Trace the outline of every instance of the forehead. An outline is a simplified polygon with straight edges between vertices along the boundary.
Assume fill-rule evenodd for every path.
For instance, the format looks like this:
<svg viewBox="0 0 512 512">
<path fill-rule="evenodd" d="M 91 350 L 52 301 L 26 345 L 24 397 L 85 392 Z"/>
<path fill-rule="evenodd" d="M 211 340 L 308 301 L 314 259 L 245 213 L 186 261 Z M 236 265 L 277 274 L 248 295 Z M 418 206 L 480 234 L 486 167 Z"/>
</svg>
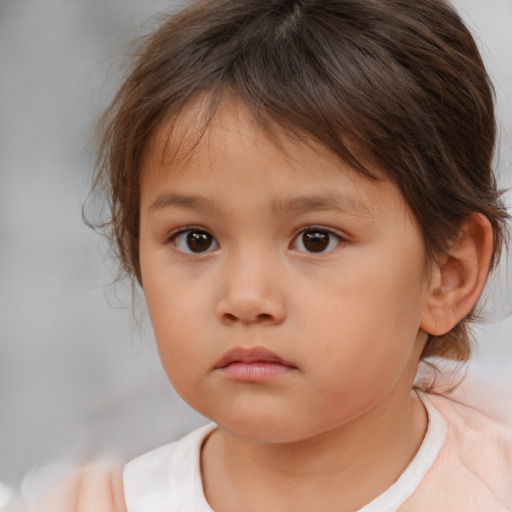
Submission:
<svg viewBox="0 0 512 512">
<path fill-rule="evenodd" d="M 141 165 L 141 191 L 143 202 L 147 205 L 148 193 L 154 200 L 159 188 L 174 192 L 179 189 L 198 190 L 219 185 L 222 193 L 235 192 L 246 197 L 255 197 L 258 190 L 275 206 L 281 201 L 295 196 L 317 196 L 328 202 L 332 199 L 334 187 L 343 196 L 345 205 L 358 213 L 368 214 L 370 210 L 398 208 L 408 217 L 409 211 L 397 188 L 376 169 L 370 169 L 379 178 L 373 180 L 350 167 L 325 147 L 303 134 L 286 131 L 275 124 L 262 126 L 243 105 L 233 102 L 225 102 L 209 119 L 206 103 L 199 101 L 171 121 L 161 124 L 153 133 L 146 145 Z"/>
</svg>

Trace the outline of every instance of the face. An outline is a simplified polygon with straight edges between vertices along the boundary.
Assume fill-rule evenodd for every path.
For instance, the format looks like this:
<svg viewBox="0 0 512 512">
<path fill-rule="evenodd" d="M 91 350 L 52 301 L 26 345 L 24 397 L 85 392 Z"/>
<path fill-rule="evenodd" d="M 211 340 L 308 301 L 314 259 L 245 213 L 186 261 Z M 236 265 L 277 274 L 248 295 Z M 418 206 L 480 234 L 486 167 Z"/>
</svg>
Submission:
<svg viewBox="0 0 512 512">
<path fill-rule="evenodd" d="M 415 224 L 397 188 L 387 180 L 369 182 L 320 147 L 283 138 L 278 148 L 240 109 L 225 106 L 198 145 L 180 159 L 169 145 L 165 126 L 151 138 L 143 161 L 141 183 L 140 252 L 142 283 L 163 366 L 175 389 L 192 407 L 228 431 L 242 438 L 275 441 L 298 441 L 351 423 L 401 393 L 407 397 L 424 342 L 421 323 L 428 291 L 422 241 Z"/>
</svg>

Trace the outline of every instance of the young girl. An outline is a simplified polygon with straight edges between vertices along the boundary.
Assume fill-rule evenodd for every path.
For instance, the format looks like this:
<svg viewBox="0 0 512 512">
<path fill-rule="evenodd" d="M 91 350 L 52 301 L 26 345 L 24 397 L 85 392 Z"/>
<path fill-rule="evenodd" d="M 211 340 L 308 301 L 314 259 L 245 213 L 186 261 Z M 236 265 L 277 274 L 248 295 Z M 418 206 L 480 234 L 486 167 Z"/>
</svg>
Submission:
<svg viewBox="0 0 512 512">
<path fill-rule="evenodd" d="M 105 484 L 103 507 L 131 512 L 390 511 L 512 511 L 512 448 L 510 432 L 474 409 L 457 402 L 446 386 L 436 387 L 418 376 L 419 363 L 428 356 L 466 362 L 470 354 L 468 326 L 488 276 L 500 253 L 507 215 L 500 201 L 491 168 L 495 137 L 492 88 L 474 41 L 454 10 L 441 0 L 200 0 L 168 19 L 141 46 L 129 74 L 105 116 L 97 186 L 107 188 L 111 210 L 110 231 L 123 266 L 144 291 L 163 366 L 178 394 L 213 423 L 128 463 L 123 470 L 123 490 L 114 503 Z M 86 510 L 88 488 L 83 485 L 79 510 Z"/>
</svg>

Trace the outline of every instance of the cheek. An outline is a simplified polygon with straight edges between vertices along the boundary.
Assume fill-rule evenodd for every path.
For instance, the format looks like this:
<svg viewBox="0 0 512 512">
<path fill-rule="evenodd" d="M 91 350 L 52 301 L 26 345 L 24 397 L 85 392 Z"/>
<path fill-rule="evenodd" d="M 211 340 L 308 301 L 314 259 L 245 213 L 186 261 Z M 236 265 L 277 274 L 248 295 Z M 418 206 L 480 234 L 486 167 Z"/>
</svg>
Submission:
<svg viewBox="0 0 512 512">
<path fill-rule="evenodd" d="M 387 265 L 386 258 L 354 258 L 354 265 L 347 263 L 346 271 L 337 273 L 337 277 L 328 281 L 312 283 L 308 314 L 303 316 L 304 330 L 314 340 L 313 345 L 319 357 L 331 368 L 330 373 L 334 375 L 350 375 L 354 382 L 378 381 L 380 377 L 391 381 L 403 368 L 415 347 L 424 300 L 418 289 L 423 277 L 420 265 L 407 265 L 405 261 L 399 261 L 394 265 Z"/>
<path fill-rule="evenodd" d="M 353 338 L 364 338 L 386 333 L 410 337 L 410 332 L 417 327 L 425 301 L 418 289 L 421 284 L 422 275 L 419 269 L 411 268 L 394 271 L 394 267 L 385 267 L 382 261 L 372 259 L 365 261 L 359 260 L 357 265 L 349 266 L 342 271 L 333 274 L 331 279 L 312 283 L 308 293 L 315 296 L 307 304 L 313 311 L 307 316 L 323 330 L 337 332 L 340 336 L 344 333 L 351 334 Z"/>
<path fill-rule="evenodd" d="M 200 323 L 201 296 L 195 298 L 193 293 L 185 287 L 180 287 L 179 281 L 162 273 L 150 272 L 145 274 L 144 290 L 148 311 L 155 336 L 161 360 L 165 370 L 170 379 L 174 380 L 180 373 L 180 369 L 186 366 L 188 372 L 195 366 L 186 362 L 194 358 L 200 351 L 198 346 L 199 340 L 198 334 Z"/>
</svg>

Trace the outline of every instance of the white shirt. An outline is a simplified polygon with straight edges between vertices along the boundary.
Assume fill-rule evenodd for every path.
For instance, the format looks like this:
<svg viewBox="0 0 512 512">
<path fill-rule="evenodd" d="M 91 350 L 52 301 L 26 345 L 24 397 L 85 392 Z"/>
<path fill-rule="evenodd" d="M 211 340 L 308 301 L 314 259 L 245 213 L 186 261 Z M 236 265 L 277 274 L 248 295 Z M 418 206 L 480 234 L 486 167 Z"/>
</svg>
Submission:
<svg viewBox="0 0 512 512">
<path fill-rule="evenodd" d="M 180 440 L 164 446 L 143 455 L 128 463 L 125 467 L 123 475 L 127 512 L 213 512 L 204 495 L 200 469 L 200 450 L 205 438 L 217 427 L 213 424 L 209 424 L 192 432 Z M 428 419 L 427 432 L 419 449 L 412 461 L 393 485 L 357 512 L 394 512 L 411 496 L 433 464 L 441 449 L 446 438 L 447 426 L 446 422 L 424 393 L 419 393 L 427 411 Z"/>
</svg>

